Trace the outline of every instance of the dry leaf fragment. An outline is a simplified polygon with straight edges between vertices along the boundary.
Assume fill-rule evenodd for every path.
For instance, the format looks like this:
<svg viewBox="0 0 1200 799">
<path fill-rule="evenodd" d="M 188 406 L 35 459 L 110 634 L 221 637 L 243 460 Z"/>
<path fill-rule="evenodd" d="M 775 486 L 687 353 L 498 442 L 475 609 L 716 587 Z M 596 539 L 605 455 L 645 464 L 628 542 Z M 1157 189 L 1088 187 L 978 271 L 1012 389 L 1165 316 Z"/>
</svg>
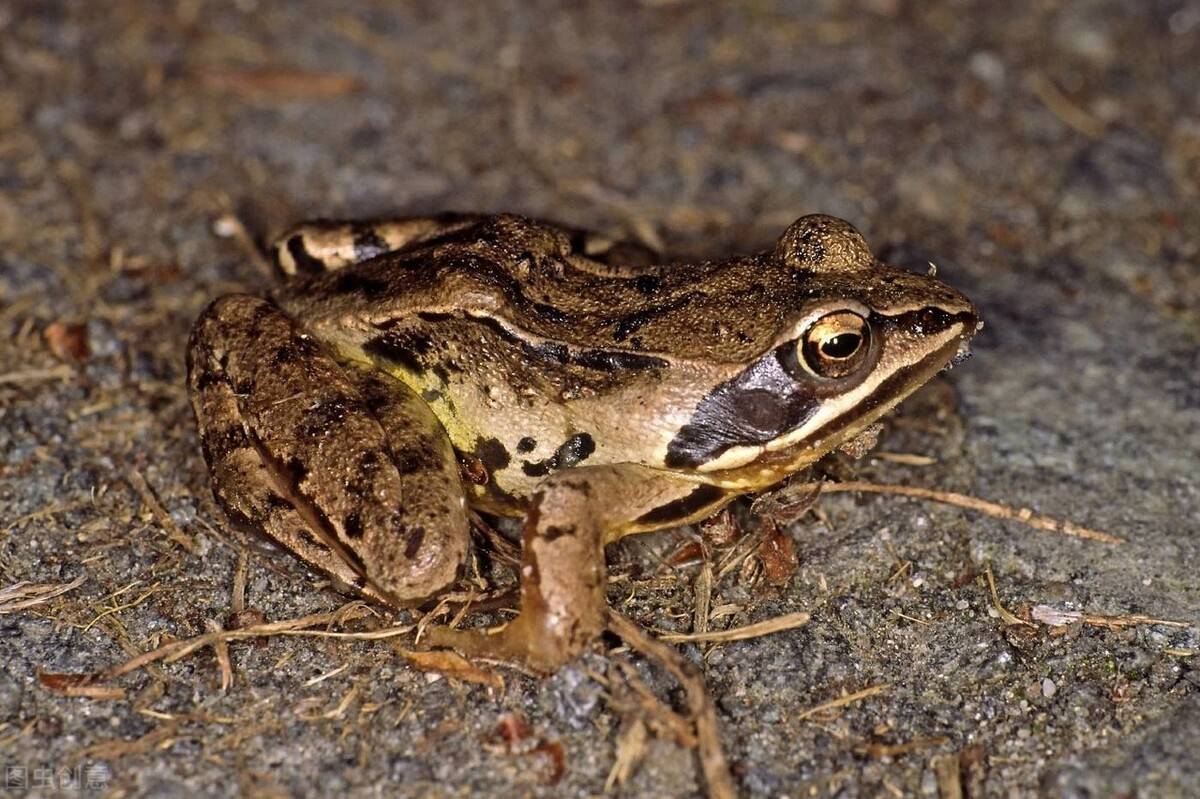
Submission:
<svg viewBox="0 0 1200 799">
<path fill-rule="evenodd" d="M 514 713 L 508 713 L 501 717 L 494 731 L 494 736 L 502 740 L 510 749 L 531 736 L 534 732 L 522 715 Z"/>
<path fill-rule="evenodd" d="M 797 481 L 786 484 L 783 488 L 761 495 L 752 502 L 750 510 L 753 515 L 769 518 L 780 525 L 786 526 L 802 518 L 814 505 L 826 485 L 821 482 L 810 482 Z"/>
<path fill-rule="evenodd" d="M 758 547 L 757 554 L 762 563 L 764 578 L 768 584 L 778 587 L 788 584 L 798 567 L 798 559 L 792 538 L 781 531 L 773 521 L 764 518 L 763 523 L 771 525 L 771 530 Z"/>
<path fill-rule="evenodd" d="M 80 586 L 87 578 L 86 571 L 70 582 L 65 584 L 35 584 L 23 581 L 10 585 L 0 590 L 0 614 L 11 613 L 45 603 Z"/>
<path fill-rule="evenodd" d="M 126 695 L 125 690 L 119 687 L 97 684 L 96 674 L 71 674 L 53 673 L 38 671 L 37 675 L 39 683 L 48 690 L 58 695 L 70 697 L 83 697 L 100 700 L 115 700 L 124 699 Z"/>
<path fill-rule="evenodd" d="M 530 755 L 543 755 L 549 763 L 549 771 L 545 776 L 545 783 L 553 785 L 560 781 L 565 772 L 565 750 L 560 741 L 541 740 L 531 751 Z"/>
<path fill-rule="evenodd" d="M 605 783 L 605 793 L 611 793 L 615 787 L 623 785 L 632 775 L 645 756 L 647 749 L 647 729 L 645 723 L 639 718 L 635 718 L 625 725 L 618 739 L 616 757 Z"/>
<path fill-rule="evenodd" d="M 90 348 L 87 335 L 87 327 L 82 324 L 72 324 L 56 321 L 47 326 L 43 333 L 45 341 L 56 358 L 67 363 L 78 363 L 86 360 L 90 355 Z"/>
<path fill-rule="evenodd" d="M 741 538 L 742 531 L 736 519 L 727 506 L 714 516 L 697 524 L 697 527 L 704 541 L 711 547 L 721 547 L 729 545 Z"/>
<path fill-rule="evenodd" d="M 400 649 L 401 653 L 409 662 L 422 671 L 439 673 L 446 676 L 468 682 L 484 685 L 497 690 L 504 690 L 504 679 L 494 671 L 482 669 L 451 650 L 410 650 Z"/>
</svg>

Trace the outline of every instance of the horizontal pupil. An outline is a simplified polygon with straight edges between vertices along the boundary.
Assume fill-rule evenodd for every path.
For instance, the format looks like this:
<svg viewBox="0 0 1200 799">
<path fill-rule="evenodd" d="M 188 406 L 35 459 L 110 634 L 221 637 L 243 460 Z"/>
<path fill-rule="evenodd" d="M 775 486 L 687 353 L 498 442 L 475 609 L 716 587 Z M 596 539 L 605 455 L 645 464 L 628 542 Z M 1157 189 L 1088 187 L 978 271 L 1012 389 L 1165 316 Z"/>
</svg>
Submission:
<svg viewBox="0 0 1200 799">
<path fill-rule="evenodd" d="M 835 336 L 825 341 L 821 347 L 822 353 L 831 358 L 846 358 L 853 354 L 858 349 L 861 339 L 859 335 L 851 333 L 846 333 Z"/>
</svg>

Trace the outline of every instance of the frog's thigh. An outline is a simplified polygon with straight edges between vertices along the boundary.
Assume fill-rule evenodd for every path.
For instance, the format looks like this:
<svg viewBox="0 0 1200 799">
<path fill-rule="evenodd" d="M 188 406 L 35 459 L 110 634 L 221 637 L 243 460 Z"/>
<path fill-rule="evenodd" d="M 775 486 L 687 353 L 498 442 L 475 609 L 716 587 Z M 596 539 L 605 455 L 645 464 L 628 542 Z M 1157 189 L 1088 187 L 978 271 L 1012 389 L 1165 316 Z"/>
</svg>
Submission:
<svg viewBox="0 0 1200 799">
<path fill-rule="evenodd" d="M 373 597 L 400 604 L 421 600 L 451 584 L 466 553 L 468 526 L 456 464 L 445 436 L 427 411 L 415 410 L 413 427 L 389 439 L 379 419 L 396 421 L 418 401 L 397 384 L 395 397 L 380 401 L 369 383 L 363 388 L 273 304 L 256 297 L 233 295 L 214 301 L 196 323 L 189 345 L 189 386 L 215 494 L 232 518 L 261 530 L 304 559 Z"/>
<path fill-rule="evenodd" d="M 297 225 L 276 239 L 271 248 L 271 254 L 278 268 L 287 275 L 312 274 L 340 269 L 465 227 L 478 221 L 478 216 L 466 214 L 446 214 L 438 216 L 386 219 L 368 222 L 318 220 Z"/>
<path fill-rule="evenodd" d="M 452 646 L 467 655 L 514 659 L 541 670 L 551 671 L 584 650 L 606 627 L 606 613 L 604 544 L 628 533 L 678 524 L 709 515 L 731 499 L 733 495 L 634 464 L 569 469 L 546 479 L 535 493 L 524 531 L 521 608 L 518 617 L 495 635 L 431 628 L 429 639 L 432 644 Z"/>
</svg>

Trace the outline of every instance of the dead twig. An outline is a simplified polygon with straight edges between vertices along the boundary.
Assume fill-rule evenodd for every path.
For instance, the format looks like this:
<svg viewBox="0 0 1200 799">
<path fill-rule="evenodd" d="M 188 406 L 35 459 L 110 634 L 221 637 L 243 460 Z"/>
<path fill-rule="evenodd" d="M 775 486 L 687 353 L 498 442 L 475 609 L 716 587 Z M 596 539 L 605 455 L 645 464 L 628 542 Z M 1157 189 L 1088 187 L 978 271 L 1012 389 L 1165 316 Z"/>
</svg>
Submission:
<svg viewBox="0 0 1200 799">
<path fill-rule="evenodd" d="M 858 492 L 899 495 L 913 497 L 955 506 L 985 514 L 997 518 L 1019 522 L 1033 529 L 1085 539 L 1115 544 L 1126 544 L 1126 539 L 1104 532 L 1082 527 L 1071 522 L 1037 514 L 1027 508 L 1014 509 L 1010 506 L 983 500 L 962 494 L 918 487 L 857 481 L 839 483 L 828 482 L 823 485 L 822 493 Z"/>
<path fill-rule="evenodd" d="M 949 742 L 949 738 L 942 736 L 923 738 L 897 744 L 887 744 L 876 742 L 856 746 L 854 752 L 876 758 L 892 758 L 923 749 L 943 745 Z"/>
<path fill-rule="evenodd" d="M 228 646 L 225 640 L 219 638 L 211 644 L 219 665 L 221 677 L 220 691 L 225 692 L 233 685 L 233 671 Z M 204 624 L 211 633 L 220 633 L 224 630 L 219 623 L 211 619 L 207 619 Z"/>
<path fill-rule="evenodd" d="M 179 527 L 159 501 L 153 490 L 140 472 L 135 469 L 130 469 L 127 473 L 127 481 L 134 489 L 171 540 L 176 542 L 191 554 L 196 554 L 200 551 L 196 541 Z"/>
<path fill-rule="evenodd" d="M 178 734 L 179 722 L 173 721 L 165 723 L 154 730 L 132 741 L 112 740 L 85 747 L 76 753 L 76 758 L 81 761 L 90 759 L 112 761 L 128 755 L 143 754 L 168 744 Z"/>
<path fill-rule="evenodd" d="M 243 99 L 320 98 L 345 96 L 360 91 L 363 83 L 355 76 L 342 73 L 326 73 L 284 68 L 238 70 L 208 70 L 198 76 L 203 86 L 211 91 L 230 94 Z"/>
<path fill-rule="evenodd" d="M 720 631 L 685 633 L 656 632 L 658 639 L 670 643 L 693 642 L 729 642 L 760 637 L 802 626 L 810 620 L 810 614 L 802 612 L 795 612 L 752 624 Z"/>
<path fill-rule="evenodd" d="M 1002 604 L 998 596 L 993 575 L 990 566 L 986 569 L 985 573 L 994 607 L 1000 617 L 1004 622 L 1008 626 L 1022 625 L 1032 627 L 1036 626 L 1030 622 L 1020 618 L 1006 609 Z"/>
<path fill-rule="evenodd" d="M 140 669 L 156 661 L 175 662 L 198 649 L 221 642 L 277 635 L 301 635 L 346 638 L 362 640 L 375 640 L 408 634 L 413 628 L 411 624 L 373 631 L 355 633 L 314 630 L 308 628 L 340 623 L 346 620 L 351 612 L 366 610 L 363 602 L 352 602 L 335 611 L 313 614 L 297 618 L 247 627 L 240 629 L 213 631 L 187 639 L 171 642 L 139 655 L 123 663 L 93 675 L 97 680 L 110 680 Z"/>
<path fill-rule="evenodd" d="M 1028 88 L 1047 109 L 1066 125 L 1090 139 L 1097 139 L 1105 132 L 1106 126 L 1103 121 L 1099 120 L 1069 98 L 1047 77 L 1037 72 L 1030 72 L 1026 77 L 1025 83 Z"/>
<path fill-rule="evenodd" d="M 1107 615 L 1094 614 L 1078 611 L 1068 611 L 1056 609 L 1045 605 L 1036 605 L 1030 613 L 1033 619 L 1049 626 L 1056 627 L 1077 623 L 1112 629 L 1120 629 L 1125 627 L 1143 625 L 1159 625 L 1182 628 L 1194 626 L 1187 622 L 1155 618 L 1139 614 Z"/>
<path fill-rule="evenodd" d="M 604 793 L 611 793 L 615 787 L 622 785 L 631 777 L 635 768 L 642 762 L 647 750 L 647 729 L 645 723 L 639 718 L 635 718 L 624 726 L 618 738 L 616 757 L 605 782 Z"/>
<path fill-rule="evenodd" d="M 58 366 L 48 368 L 19 370 L 0 374 L 0 385 L 10 384 L 33 383 L 46 381 L 61 380 L 65 381 L 74 375 L 74 370 L 70 365 L 63 364 Z"/>
<path fill-rule="evenodd" d="M 796 720 L 802 720 L 827 710 L 846 706 L 880 693 L 890 688 L 890 684 L 883 683 L 875 685 L 837 698 L 810 708 L 795 716 Z"/>
<path fill-rule="evenodd" d="M 733 799 L 736 795 L 730 771 L 721 745 L 714 704 L 706 689 L 703 678 L 669 645 L 655 639 L 622 614 L 610 608 L 608 614 L 608 628 L 642 654 L 661 663 L 685 689 L 696 728 L 698 753 L 710 796 L 716 799 Z"/>
<path fill-rule="evenodd" d="M 36 584 L 25 581 L 18 582 L 0 590 L 0 614 L 12 613 L 42 604 L 71 591 L 83 584 L 87 580 L 86 571 L 70 582 L 62 584 Z"/>
</svg>

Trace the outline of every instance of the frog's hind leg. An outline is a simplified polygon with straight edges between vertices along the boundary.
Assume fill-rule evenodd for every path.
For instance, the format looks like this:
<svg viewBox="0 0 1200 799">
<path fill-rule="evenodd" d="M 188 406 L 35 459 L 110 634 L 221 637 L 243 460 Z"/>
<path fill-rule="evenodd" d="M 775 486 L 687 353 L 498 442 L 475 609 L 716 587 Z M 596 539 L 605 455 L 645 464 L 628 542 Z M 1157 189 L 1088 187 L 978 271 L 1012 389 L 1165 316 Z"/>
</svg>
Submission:
<svg viewBox="0 0 1200 799">
<path fill-rule="evenodd" d="M 416 604 L 452 584 L 465 557 L 469 538 L 468 521 L 455 458 L 443 431 L 423 403 L 401 384 L 383 376 L 360 379 L 359 368 L 339 365 L 272 303 L 256 297 L 229 294 L 210 305 L 194 326 L 188 350 L 188 385 L 216 497 L 233 521 L 265 534 L 312 565 L 370 597 L 396 606 Z M 384 424 L 401 426 L 393 436 L 384 432 Z"/>
<path fill-rule="evenodd" d="M 518 617 L 491 635 L 477 630 L 454 630 L 438 627 L 426 628 L 427 642 L 435 646 L 449 646 L 466 655 L 516 661 L 540 671 L 551 672 L 596 642 L 607 623 L 605 544 L 626 534 L 687 523 L 710 515 L 736 496 L 717 487 L 685 481 L 669 474 L 633 464 L 573 468 L 547 478 L 536 491 L 524 527 L 521 602 Z"/>
<path fill-rule="evenodd" d="M 271 256 L 281 272 L 288 276 L 312 274 L 335 270 L 369 260 L 385 253 L 398 251 L 460 230 L 478 222 L 478 215 L 449 213 L 435 216 L 386 219 L 367 222 L 318 220 L 301 224 L 287 231 L 274 242 L 270 249 Z"/>
</svg>

